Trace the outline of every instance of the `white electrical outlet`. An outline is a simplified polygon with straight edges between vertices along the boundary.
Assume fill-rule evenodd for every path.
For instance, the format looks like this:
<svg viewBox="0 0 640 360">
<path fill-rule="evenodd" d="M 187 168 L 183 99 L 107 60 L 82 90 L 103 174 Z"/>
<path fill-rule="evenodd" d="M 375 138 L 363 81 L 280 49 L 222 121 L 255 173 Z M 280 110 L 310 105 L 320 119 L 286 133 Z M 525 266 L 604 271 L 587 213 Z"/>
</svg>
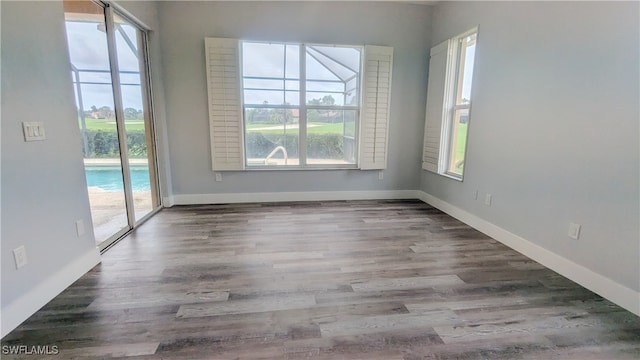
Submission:
<svg viewBox="0 0 640 360">
<path fill-rule="evenodd" d="M 475 190 L 473 194 L 473 199 L 476 200 L 478 199 L 478 190 Z"/>
<path fill-rule="evenodd" d="M 573 239 L 577 240 L 578 239 L 580 235 L 581 225 L 579 224 L 574 223 L 570 223 L 569 226 L 568 236 Z"/>
<path fill-rule="evenodd" d="M 13 250 L 13 251 L 14 258 L 16 266 L 16 270 L 26 265 L 27 263 L 27 258 L 26 249 L 23 245 Z"/>
<path fill-rule="evenodd" d="M 379 172 L 378 176 L 379 180 L 383 180 L 384 178 L 384 173 L 383 171 L 379 171 Z"/>
<path fill-rule="evenodd" d="M 81 219 L 76 221 L 76 226 L 77 236 L 79 237 L 84 235 L 85 234 L 85 230 L 84 221 Z"/>
<path fill-rule="evenodd" d="M 492 195 L 487 193 L 485 196 L 485 200 L 484 202 L 486 206 L 491 206 L 492 199 Z"/>
<path fill-rule="evenodd" d="M 216 173 L 215 174 L 215 181 L 218 182 L 222 182 L 222 173 L 218 172 Z"/>
</svg>

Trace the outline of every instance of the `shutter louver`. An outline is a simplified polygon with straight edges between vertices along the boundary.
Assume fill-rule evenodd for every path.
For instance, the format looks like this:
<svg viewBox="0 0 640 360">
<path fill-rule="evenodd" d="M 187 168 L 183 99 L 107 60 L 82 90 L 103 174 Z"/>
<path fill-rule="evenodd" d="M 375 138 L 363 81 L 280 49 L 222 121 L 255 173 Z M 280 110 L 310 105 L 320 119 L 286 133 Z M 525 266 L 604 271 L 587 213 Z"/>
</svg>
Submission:
<svg viewBox="0 0 640 360">
<path fill-rule="evenodd" d="M 241 98 L 239 61 L 239 41 L 234 39 L 212 38 L 205 38 L 205 49 L 207 73 L 208 101 L 212 159 L 212 169 L 216 171 L 221 170 L 244 170 L 244 162 L 243 129 Z"/>
<path fill-rule="evenodd" d="M 393 58 L 393 47 L 365 46 L 364 67 L 363 102 L 361 111 L 360 134 L 360 168 L 364 170 L 385 169 L 387 162 L 388 136 L 389 126 L 391 89 Z"/>
<path fill-rule="evenodd" d="M 444 104 L 445 104 L 446 82 L 446 75 L 449 47 L 449 40 L 432 47 L 430 53 L 426 109 L 422 166 L 423 169 L 437 173 L 439 173 L 439 161 L 442 157 L 440 153 L 441 151 L 442 126 L 445 113 Z"/>
</svg>

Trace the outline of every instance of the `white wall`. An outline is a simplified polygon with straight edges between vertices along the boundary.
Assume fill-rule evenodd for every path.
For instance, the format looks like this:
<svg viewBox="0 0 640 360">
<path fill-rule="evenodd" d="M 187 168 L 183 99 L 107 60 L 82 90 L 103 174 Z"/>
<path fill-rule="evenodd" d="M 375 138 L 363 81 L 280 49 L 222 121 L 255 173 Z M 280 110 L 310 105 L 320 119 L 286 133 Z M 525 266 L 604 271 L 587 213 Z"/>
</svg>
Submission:
<svg viewBox="0 0 640 360">
<path fill-rule="evenodd" d="M 93 234 L 81 149 L 81 143 L 67 49 L 62 2 L 19 2 L 1 1 L 1 135 L 1 293 L 2 318 L 1 337 L 6 334 L 100 261 Z M 160 156 L 165 156 L 164 107 L 160 68 L 159 44 L 157 33 L 151 32 L 152 71 L 154 78 L 154 94 L 160 138 Z M 125 2 L 123 6 L 151 28 L 157 27 L 157 5 L 150 2 Z M 47 139 L 40 142 L 23 142 L 21 121 L 44 121 Z M 15 269 L 12 250 L 21 245 L 26 247 L 29 263 L 19 270 Z M 76 235 L 75 220 L 84 220 L 86 232 L 81 238 Z M 168 164 L 161 164 L 163 174 L 168 173 Z"/>
<path fill-rule="evenodd" d="M 640 291 L 639 114 L 639 4 L 635 2 L 536 2 L 447 2 L 435 6 L 432 40 L 435 44 L 479 24 L 470 128 L 464 182 L 459 182 L 423 171 L 421 189 L 428 194 L 527 240 L 636 292 Z M 583 224 L 580 239 L 576 241 L 567 237 L 569 221 Z M 493 194 L 493 202 L 489 208 L 483 204 L 484 193 Z M 472 200 L 474 190 L 481 192 L 478 200 Z"/>
<path fill-rule="evenodd" d="M 95 247 L 81 151 L 81 144 L 74 99 L 65 34 L 62 2 L 13 2 L 1 1 L 1 87 L 1 182 L 2 186 L 1 271 L 2 335 L 4 335 L 100 261 Z M 36 142 L 24 142 L 21 121 L 44 121 L 47 140 Z M 25 245 L 29 264 L 16 271 L 12 250 L 21 245 Z M 77 237 L 75 220 L 83 220 L 87 231 L 84 236 Z"/>
<path fill-rule="evenodd" d="M 159 10 L 161 27 L 163 65 L 173 190 L 175 195 L 270 192 L 342 191 L 417 189 L 419 185 L 425 87 L 431 15 L 430 7 L 411 4 L 318 2 L 227 2 L 161 2 Z M 394 46 L 393 89 L 389 150 L 389 166 L 382 181 L 378 180 L 378 171 L 343 170 L 337 171 L 270 171 L 224 172 L 223 182 L 215 182 L 211 164 L 204 49 L 204 37 L 227 37 L 253 40 L 296 41 L 361 45 L 366 44 Z"/>
</svg>

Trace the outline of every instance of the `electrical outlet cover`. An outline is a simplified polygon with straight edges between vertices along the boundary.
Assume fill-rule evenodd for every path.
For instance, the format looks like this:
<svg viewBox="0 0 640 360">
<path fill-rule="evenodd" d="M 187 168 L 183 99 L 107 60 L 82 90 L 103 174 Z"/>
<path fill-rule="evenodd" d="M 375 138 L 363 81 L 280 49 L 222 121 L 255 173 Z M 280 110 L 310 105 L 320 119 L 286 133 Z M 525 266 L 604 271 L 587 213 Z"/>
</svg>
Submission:
<svg viewBox="0 0 640 360">
<path fill-rule="evenodd" d="M 23 245 L 13 250 L 14 259 L 16 265 L 16 269 L 18 269 L 26 265 L 27 261 L 26 249 Z"/>
<path fill-rule="evenodd" d="M 577 239 L 576 240 L 579 238 L 580 234 L 581 224 L 571 223 L 569 225 L 569 229 L 568 236 L 573 239 Z"/>
<path fill-rule="evenodd" d="M 84 221 L 81 219 L 76 221 L 76 226 L 77 236 L 79 237 L 84 235 L 85 234 L 85 230 Z"/>
</svg>

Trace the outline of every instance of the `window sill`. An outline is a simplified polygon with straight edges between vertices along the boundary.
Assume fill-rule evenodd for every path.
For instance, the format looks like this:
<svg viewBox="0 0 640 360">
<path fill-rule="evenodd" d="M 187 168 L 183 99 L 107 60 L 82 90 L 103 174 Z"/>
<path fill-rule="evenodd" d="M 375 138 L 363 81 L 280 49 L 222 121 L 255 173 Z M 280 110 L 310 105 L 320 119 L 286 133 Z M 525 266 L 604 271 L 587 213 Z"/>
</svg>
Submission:
<svg viewBox="0 0 640 360">
<path fill-rule="evenodd" d="M 444 172 L 446 173 L 438 173 L 438 175 L 455 180 L 461 182 L 463 182 L 463 176 L 461 175 L 454 174 L 448 173 Z"/>
<path fill-rule="evenodd" d="M 360 169 L 357 165 L 347 166 L 336 165 L 334 166 L 308 166 L 304 167 L 296 166 L 280 166 L 276 167 L 272 166 L 249 166 L 245 167 L 243 171 L 249 171 L 247 172 L 256 171 L 315 171 L 330 170 L 328 171 L 339 170 L 358 170 Z"/>
</svg>

